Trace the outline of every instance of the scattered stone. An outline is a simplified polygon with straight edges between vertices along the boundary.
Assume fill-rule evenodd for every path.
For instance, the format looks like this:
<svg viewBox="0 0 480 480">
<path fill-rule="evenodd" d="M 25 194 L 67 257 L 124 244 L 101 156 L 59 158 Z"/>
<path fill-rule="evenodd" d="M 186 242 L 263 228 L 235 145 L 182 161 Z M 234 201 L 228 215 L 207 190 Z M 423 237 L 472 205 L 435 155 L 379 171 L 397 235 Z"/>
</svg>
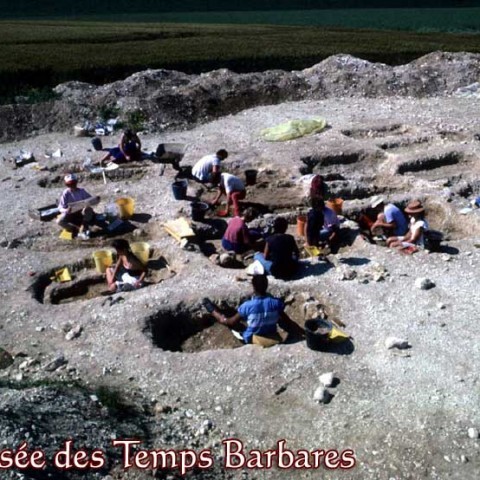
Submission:
<svg viewBox="0 0 480 480">
<path fill-rule="evenodd" d="M 82 331 L 82 326 L 80 325 L 78 325 L 69 330 L 65 337 L 66 341 L 70 341 L 80 336 L 80 335 Z"/>
<path fill-rule="evenodd" d="M 14 360 L 11 354 L 5 350 L 1 348 L 0 349 L 0 370 L 5 369 L 12 365 L 14 361 Z"/>
<path fill-rule="evenodd" d="M 385 346 L 387 349 L 391 349 L 395 348 L 400 349 L 407 349 L 411 347 L 408 341 L 404 339 L 402 339 L 395 337 L 388 337 L 385 341 Z"/>
<path fill-rule="evenodd" d="M 58 355 L 55 359 L 48 363 L 44 368 L 44 370 L 48 372 L 52 372 L 56 370 L 62 366 L 68 363 L 68 362 L 63 355 Z"/>
<path fill-rule="evenodd" d="M 468 430 L 468 437 L 472 439 L 478 439 L 479 437 L 479 433 L 478 429 L 471 427 Z"/>
<path fill-rule="evenodd" d="M 438 309 L 442 310 L 446 309 L 446 305 L 445 304 L 440 302 L 440 303 L 437 304 Z"/>
<path fill-rule="evenodd" d="M 465 455 L 461 455 L 460 459 L 461 463 L 465 464 L 468 463 L 469 459 Z"/>
<path fill-rule="evenodd" d="M 223 267 L 228 268 L 234 266 L 235 262 L 235 254 L 233 254 L 229 252 L 230 253 L 224 253 L 220 254 L 219 259 L 219 265 Z"/>
<path fill-rule="evenodd" d="M 321 375 L 319 377 L 320 382 L 326 387 L 331 387 L 333 384 L 335 379 L 334 374 L 333 372 L 329 372 Z"/>
<path fill-rule="evenodd" d="M 44 331 L 45 329 L 45 327 L 43 326 L 39 326 L 35 328 L 35 331 L 40 333 Z"/>
<path fill-rule="evenodd" d="M 331 395 L 327 389 L 326 389 L 323 385 L 318 387 L 315 391 L 313 396 L 313 400 L 319 403 L 328 403 L 331 397 Z"/>
<path fill-rule="evenodd" d="M 357 272 L 351 268 L 345 267 L 341 269 L 340 270 L 339 275 L 339 279 L 342 281 L 349 281 L 354 280 L 357 276 Z"/>
<path fill-rule="evenodd" d="M 420 289 L 423 290 L 428 290 L 433 288 L 437 285 L 431 280 L 427 278 L 417 278 L 415 281 L 415 286 Z"/>
</svg>

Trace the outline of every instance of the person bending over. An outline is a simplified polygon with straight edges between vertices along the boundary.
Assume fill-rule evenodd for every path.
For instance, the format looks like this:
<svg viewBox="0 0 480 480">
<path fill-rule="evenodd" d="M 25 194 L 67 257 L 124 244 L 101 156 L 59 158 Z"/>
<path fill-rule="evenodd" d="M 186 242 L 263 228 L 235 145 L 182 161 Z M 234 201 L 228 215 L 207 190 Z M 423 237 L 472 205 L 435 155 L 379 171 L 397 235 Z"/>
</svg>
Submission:
<svg viewBox="0 0 480 480">
<path fill-rule="evenodd" d="M 279 339 L 277 328 L 278 325 L 284 330 L 289 333 L 301 336 L 304 334 L 304 330 L 294 322 L 290 318 L 284 311 L 285 306 L 282 300 L 274 297 L 267 293 L 268 287 L 268 278 L 264 275 L 255 275 L 252 279 L 253 295 L 251 299 L 241 304 L 238 309 L 236 314 L 230 317 L 225 316 L 216 310 L 214 306 L 206 299 L 203 301 L 211 306 L 205 305 L 216 321 L 237 331 L 241 331 L 242 338 L 245 343 L 252 343 L 252 339 L 254 335 L 268 338 Z"/>
<path fill-rule="evenodd" d="M 232 251 L 238 254 L 244 253 L 249 250 L 258 248 L 259 235 L 254 231 L 250 231 L 246 225 L 255 218 L 255 211 L 251 208 L 247 208 L 244 212 L 242 216 L 233 218 L 229 221 L 228 226 L 222 239 L 222 248 L 227 251 Z"/>
<path fill-rule="evenodd" d="M 372 198 L 371 204 L 371 208 L 374 209 L 377 214 L 377 218 L 371 227 L 371 232 L 373 235 L 378 234 L 378 229 L 384 236 L 400 236 L 405 235 L 408 229 L 407 221 L 403 213 L 398 207 L 391 203 L 386 204 L 384 198 L 380 196 L 376 196 Z"/>
<path fill-rule="evenodd" d="M 107 268 L 106 275 L 108 287 L 111 292 L 131 290 L 139 288 L 143 286 L 143 281 L 147 273 L 147 268 L 135 255 L 131 250 L 128 241 L 121 239 L 117 239 L 112 242 L 111 246 L 116 249 L 117 259 L 115 267 Z"/>
<path fill-rule="evenodd" d="M 227 213 L 231 204 L 234 208 L 234 216 L 240 216 L 240 209 L 239 200 L 245 199 L 246 195 L 245 185 L 241 179 L 228 173 L 221 173 L 218 193 L 212 203 L 213 205 L 217 205 L 224 194 L 227 194 Z"/>
<path fill-rule="evenodd" d="M 427 222 L 424 218 L 425 209 L 419 200 L 415 200 L 410 202 L 405 209 L 405 213 L 410 217 L 410 224 L 408 232 L 403 236 L 395 236 L 387 239 L 387 247 L 401 249 L 411 248 L 424 248 L 424 233 L 429 230 L 429 226 Z"/>
<path fill-rule="evenodd" d="M 220 149 L 214 154 L 202 157 L 192 168 L 192 176 L 201 183 L 210 183 L 217 185 L 220 179 L 221 163 L 224 160 L 228 157 L 228 152 L 224 149 Z"/>
</svg>

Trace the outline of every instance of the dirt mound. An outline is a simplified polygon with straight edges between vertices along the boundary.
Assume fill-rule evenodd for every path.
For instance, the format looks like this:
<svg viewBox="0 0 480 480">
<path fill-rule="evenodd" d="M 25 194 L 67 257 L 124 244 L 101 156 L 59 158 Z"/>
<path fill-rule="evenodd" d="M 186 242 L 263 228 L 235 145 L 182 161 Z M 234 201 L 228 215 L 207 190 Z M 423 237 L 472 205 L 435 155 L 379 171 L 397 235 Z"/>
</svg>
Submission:
<svg viewBox="0 0 480 480">
<path fill-rule="evenodd" d="M 312 67 L 301 71 L 286 72 L 279 70 L 242 74 L 223 69 L 199 75 L 188 75 L 177 71 L 151 70 L 137 73 L 123 80 L 99 87 L 81 82 L 70 82 L 59 85 L 54 90 L 61 97 L 55 101 L 33 105 L 12 105 L 0 107 L 0 141 L 18 139 L 37 132 L 64 131 L 85 120 L 96 121 L 106 109 L 118 109 L 122 120 L 127 122 L 131 114 L 144 120 L 145 127 L 152 131 L 162 131 L 189 127 L 252 107 L 305 99 L 318 99 L 349 96 L 365 97 L 390 96 L 406 96 L 423 97 L 450 94 L 459 88 L 477 81 L 480 76 L 480 55 L 467 53 L 448 53 L 436 52 L 420 58 L 406 65 L 393 67 L 384 64 L 372 63 L 347 55 L 335 55 Z"/>
</svg>

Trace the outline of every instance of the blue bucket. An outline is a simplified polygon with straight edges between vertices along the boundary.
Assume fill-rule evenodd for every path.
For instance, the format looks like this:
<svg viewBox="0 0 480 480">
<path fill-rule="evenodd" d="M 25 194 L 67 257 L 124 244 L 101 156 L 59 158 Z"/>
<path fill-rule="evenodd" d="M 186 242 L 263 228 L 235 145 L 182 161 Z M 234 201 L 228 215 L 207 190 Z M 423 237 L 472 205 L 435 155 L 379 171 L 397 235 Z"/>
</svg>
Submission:
<svg viewBox="0 0 480 480">
<path fill-rule="evenodd" d="M 186 198 L 188 183 L 188 182 L 184 180 L 182 181 L 177 181 L 173 182 L 172 187 L 172 191 L 175 199 L 178 200 L 183 200 Z"/>
</svg>

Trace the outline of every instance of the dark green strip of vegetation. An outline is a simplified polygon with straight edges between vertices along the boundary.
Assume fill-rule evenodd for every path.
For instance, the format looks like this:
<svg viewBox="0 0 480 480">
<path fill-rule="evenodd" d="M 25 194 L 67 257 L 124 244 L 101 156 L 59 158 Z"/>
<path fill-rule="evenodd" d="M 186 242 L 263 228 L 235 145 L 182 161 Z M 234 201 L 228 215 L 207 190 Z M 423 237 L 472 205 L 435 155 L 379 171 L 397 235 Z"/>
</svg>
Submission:
<svg viewBox="0 0 480 480">
<path fill-rule="evenodd" d="M 306 68 L 334 54 L 347 53 L 372 61 L 394 64 L 403 64 L 435 50 L 480 52 L 479 36 L 468 34 L 421 33 L 305 27 L 237 25 L 216 25 L 45 21 L 2 21 L 0 25 L 0 96 L 4 102 L 33 88 L 40 99 L 44 89 L 69 80 L 78 80 L 100 84 L 120 79 L 134 72 L 148 68 L 167 68 L 192 73 L 198 73 L 220 68 L 229 68 L 238 72 L 262 71 L 268 69 L 281 69 L 290 70 Z"/>
</svg>

